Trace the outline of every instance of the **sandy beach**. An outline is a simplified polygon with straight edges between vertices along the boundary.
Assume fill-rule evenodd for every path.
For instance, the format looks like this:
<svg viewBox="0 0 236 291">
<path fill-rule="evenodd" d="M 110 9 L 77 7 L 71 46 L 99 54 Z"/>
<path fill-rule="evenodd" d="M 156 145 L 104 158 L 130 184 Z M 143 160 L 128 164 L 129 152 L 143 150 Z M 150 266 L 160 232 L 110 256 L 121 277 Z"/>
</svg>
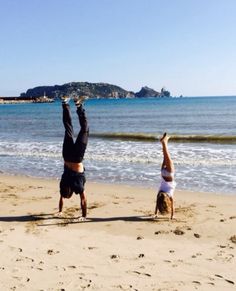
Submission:
<svg viewBox="0 0 236 291">
<path fill-rule="evenodd" d="M 79 197 L 75 195 L 69 200 L 65 201 L 63 217 L 56 217 L 59 196 L 58 189 L 58 181 L 17 176 L 9 176 L 1 175 L 0 182 L 1 201 L 0 206 L 1 211 L 0 224 L 0 245 L 1 255 L 0 271 L 1 275 L 0 290 L 235 290 L 236 286 L 236 197 L 232 196 L 182 191 L 176 190 L 175 201 L 176 212 L 174 221 L 170 221 L 168 216 L 163 216 L 153 220 L 151 216 L 153 214 L 156 189 L 110 184 L 87 183 L 88 221 L 79 223 L 78 218 L 80 212 Z"/>
</svg>

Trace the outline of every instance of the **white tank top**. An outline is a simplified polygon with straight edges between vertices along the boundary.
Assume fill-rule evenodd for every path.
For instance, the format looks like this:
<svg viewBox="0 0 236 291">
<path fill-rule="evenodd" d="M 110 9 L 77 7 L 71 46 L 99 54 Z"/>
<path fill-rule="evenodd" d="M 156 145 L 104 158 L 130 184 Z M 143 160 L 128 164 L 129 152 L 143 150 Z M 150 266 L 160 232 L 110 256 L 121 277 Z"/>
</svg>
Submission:
<svg viewBox="0 0 236 291">
<path fill-rule="evenodd" d="M 161 191 L 167 193 L 169 197 L 173 197 L 175 188 L 176 188 L 176 183 L 177 182 L 173 181 L 168 182 L 163 179 L 163 177 L 161 177 L 161 183 L 159 189 L 158 193 L 159 192 Z"/>
</svg>

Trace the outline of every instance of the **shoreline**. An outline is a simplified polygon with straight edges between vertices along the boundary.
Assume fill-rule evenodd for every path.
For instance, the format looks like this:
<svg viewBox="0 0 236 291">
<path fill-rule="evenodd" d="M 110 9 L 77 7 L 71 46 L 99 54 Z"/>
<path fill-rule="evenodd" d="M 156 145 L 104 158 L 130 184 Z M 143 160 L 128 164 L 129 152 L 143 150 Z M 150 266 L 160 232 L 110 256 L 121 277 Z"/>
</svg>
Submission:
<svg viewBox="0 0 236 291">
<path fill-rule="evenodd" d="M 134 182 L 134 181 L 129 183 L 121 182 L 120 183 L 116 182 L 110 182 L 94 180 L 89 180 L 87 177 L 87 181 L 86 186 L 89 182 L 89 184 L 108 185 L 112 186 L 116 185 L 117 186 L 121 186 L 136 187 L 142 189 L 152 189 L 154 196 L 157 191 L 160 184 L 156 183 L 156 186 L 150 185 L 152 184 L 143 186 Z M 206 194 L 212 197 L 213 200 L 216 196 L 231 197 L 235 197 L 236 200 L 236 193 L 215 192 L 215 191 L 209 192 L 211 191 L 205 191 L 185 189 L 178 188 L 178 183 L 175 191 L 185 193 L 193 193 L 191 194 L 198 193 L 199 195 L 203 195 L 204 198 Z M 57 181 L 58 185 L 58 192 L 59 190 L 59 181 L 61 177 L 62 176 L 54 177 L 48 177 L 32 176 L 24 174 L 12 173 L 0 172 L 0 176 L 8 178 L 13 177 L 32 179 L 38 180 L 53 181 Z"/>
<path fill-rule="evenodd" d="M 0 174 L 0 190 L 1 194 L 0 241 L 1 251 L 5 253 L 0 265 L 2 276 L 0 284 L 1 290 L 133 290 L 208 290 L 232 290 L 236 284 L 236 276 L 234 271 L 236 267 L 236 216 L 235 211 L 236 197 L 204 193 L 176 190 L 175 197 L 175 205 L 176 211 L 175 218 L 172 222 L 168 216 L 161 216 L 155 220 L 151 218 L 155 205 L 155 189 L 135 186 L 90 182 L 86 183 L 86 189 L 88 204 L 88 222 L 79 222 L 77 217 L 81 214 L 79 197 L 74 194 L 70 200 L 65 200 L 63 217 L 56 217 L 59 196 L 58 179 L 46 179 Z"/>
</svg>

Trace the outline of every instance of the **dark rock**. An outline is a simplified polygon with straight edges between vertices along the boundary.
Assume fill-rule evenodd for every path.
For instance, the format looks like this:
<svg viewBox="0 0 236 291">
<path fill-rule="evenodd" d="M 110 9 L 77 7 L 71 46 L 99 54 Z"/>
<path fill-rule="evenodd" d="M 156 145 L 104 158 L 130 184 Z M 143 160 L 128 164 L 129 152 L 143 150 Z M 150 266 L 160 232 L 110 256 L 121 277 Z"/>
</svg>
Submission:
<svg viewBox="0 0 236 291">
<path fill-rule="evenodd" d="M 159 97 L 160 95 L 160 93 L 146 86 L 144 87 L 142 87 L 140 91 L 136 93 L 135 92 L 135 97 L 141 98 L 142 97 Z"/>
</svg>

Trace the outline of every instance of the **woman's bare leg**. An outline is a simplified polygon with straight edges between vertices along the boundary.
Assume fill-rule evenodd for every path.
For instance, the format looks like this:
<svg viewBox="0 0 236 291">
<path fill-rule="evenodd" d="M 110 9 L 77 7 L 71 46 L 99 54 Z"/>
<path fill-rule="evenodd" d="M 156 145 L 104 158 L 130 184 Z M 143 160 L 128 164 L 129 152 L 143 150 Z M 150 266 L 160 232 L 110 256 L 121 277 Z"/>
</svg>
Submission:
<svg viewBox="0 0 236 291">
<path fill-rule="evenodd" d="M 170 137 L 165 133 L 164 134 L 160 141 L 162 145 L 163 154 L 163 158 L 162 169 L 164 169 L 171 173 L 173 173 L 175 171 L 174 166 L 174 164 L 171 158 L 168 148 L 168 141 Z"/>
</svg>

